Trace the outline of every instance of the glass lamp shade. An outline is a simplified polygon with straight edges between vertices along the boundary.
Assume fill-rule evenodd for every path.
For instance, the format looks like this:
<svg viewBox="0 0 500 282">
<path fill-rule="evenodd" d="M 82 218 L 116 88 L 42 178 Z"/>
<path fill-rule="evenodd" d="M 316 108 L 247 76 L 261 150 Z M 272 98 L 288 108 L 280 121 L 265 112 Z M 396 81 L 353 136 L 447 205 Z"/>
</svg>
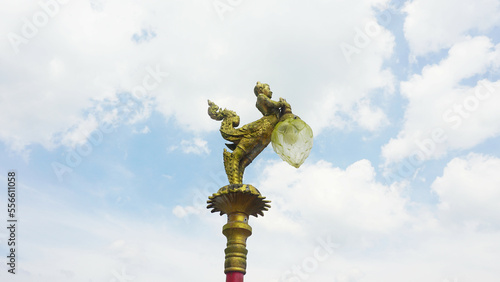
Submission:
<svg viewBox="0 0 500 282">
<path fill-rule="evenodd" d="M 311 128 L 302 120 L 298 116 L 293 116 L 282 121 L 277 124 L 272 133 L 271 140 L 274 151 L 279 155 L 281 159 L 287 162 L 294 167 L 299 168 L 308 156 L 312 148 L 313 142 L 313 133 Z"/>
</svg>

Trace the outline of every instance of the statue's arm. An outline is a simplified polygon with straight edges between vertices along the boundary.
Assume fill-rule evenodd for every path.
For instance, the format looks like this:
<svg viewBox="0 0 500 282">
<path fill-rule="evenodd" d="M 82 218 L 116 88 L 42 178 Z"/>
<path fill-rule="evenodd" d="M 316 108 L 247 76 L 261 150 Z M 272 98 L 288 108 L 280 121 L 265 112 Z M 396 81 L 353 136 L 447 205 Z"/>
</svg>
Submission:
<svg viewBox="0 0 500 282">
<path fill-rule="evenodd" d="M 280 98 L 280 101 L 274 101 L 269 98 L 265 95 L 263 94 L 259 94 L 258 97 L 259 103 L 261 103 L 265 106 L 272 108 L 276 108 L 278 109 L 284 106 L 283 102 L 281 101 L 284 99 Z"/>
</svg>

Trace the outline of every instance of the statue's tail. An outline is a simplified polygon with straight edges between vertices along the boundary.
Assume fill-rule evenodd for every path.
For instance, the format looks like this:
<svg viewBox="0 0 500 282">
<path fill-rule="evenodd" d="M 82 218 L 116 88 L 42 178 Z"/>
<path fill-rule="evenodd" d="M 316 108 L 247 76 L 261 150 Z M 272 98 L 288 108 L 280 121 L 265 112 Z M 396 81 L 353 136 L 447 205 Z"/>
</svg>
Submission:
<svg viewBox="0 0 500 282">
<path fill-rule="evenodd" d="M 208 111 L 209 116 L 213 119 L 218 121 L 222 120 L 220 130 L 222 135 L 224 139 L 237 143 L 241 138 L 241 132 L 234 128 L 239 125 L 240 119 L 238 115 L 233 111 L 225 109 L 221 110 L 216 104 L 209 100 L 208 101 L 209 106 Z"/>
</svg>

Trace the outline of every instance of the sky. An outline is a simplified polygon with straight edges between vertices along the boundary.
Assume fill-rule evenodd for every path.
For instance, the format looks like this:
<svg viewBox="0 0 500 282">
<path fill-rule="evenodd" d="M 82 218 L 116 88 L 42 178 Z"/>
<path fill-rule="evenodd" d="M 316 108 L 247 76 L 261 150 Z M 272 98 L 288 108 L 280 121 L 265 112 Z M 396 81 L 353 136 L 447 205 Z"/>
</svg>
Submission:
<svg viewBox="0 0 500 282">
<path fill-rule="evenodd" d="M 221 232 L 227 218 L 206 210 L 206 199 L 227 183 L 221 155 L 225 142 L 218 131 L 220 123 L 209 118 L 207 99 L 240 115 L 242 125 L 260 118 L 253 89 L 257 81 L 270 84 L 274 100 L 286 98 L 295 114 L 310 125 L 314 133 L 314 146 L 306 162 L 297 169 L 282 161 L 269 145 L 246 170 L 243 182 L 254 185 L 272 204 L 263 217 L 249 219 L 254 232 L 247 242 L 248 263 L 245 281 L 293 282 L 304 281 L 327 282 L 446 282 L 497 281 L 500 276 L 500 99 L 500 0 L 410 0 L 292 1 L 197 0 L 145 1 L 123 0 L 25 0 L 0 2 L 0 179 L 2 183 L 0 243 L 0 281 L 169 281 L 224 281 L 223 264 L 226 239 Z M 16 172 L 16 274 L 9 273 L 8 177 L 10 171 Z"/>
</svg>

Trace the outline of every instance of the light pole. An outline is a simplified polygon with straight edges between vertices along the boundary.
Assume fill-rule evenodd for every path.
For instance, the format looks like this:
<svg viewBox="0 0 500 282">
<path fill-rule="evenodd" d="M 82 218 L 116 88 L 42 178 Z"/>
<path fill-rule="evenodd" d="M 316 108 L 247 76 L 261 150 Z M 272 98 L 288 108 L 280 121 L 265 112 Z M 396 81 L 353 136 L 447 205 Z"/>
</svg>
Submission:
<svg viewBox="0 0 500 282">
<path fill-rule="evenodd" d="M 267 84 L 258 83 L 253 90 L 257 98 L 256 107 L 264 116 L 260 119 L 236 129 L 240 122 L 240 118 L 235 112 L 225 109 L 220 109 L 214 102 L 209 101 L 208 115 L 213 119 L 222 121 L 220 131 L 223 138 L 231 142 L 227 146 L 232 152 L 225 149 L 223 153 L 224 166 L 230 184 L 221 188 L 209 198 L 207 207 L 213 213 L 218 211 L 222 215 L 227 214 L 228 222 L 223 227 L 222 233 L 227 237 L 227 246 L 225 250 L 224 272 L 226 273 L 226 282 L 243 282 L 243 278 L 246 271 L 246 260 L 248 251 L 246 247 L 246 240 L 252 233 L 252 229 L 248 223 L 249 216 L 263 215 L 270 207 L 269 202 L 254 186 L 242 183 L 244 170 L 253 160 L 272 140 L 274 149 L 283 160 L 298 168 L 308 156 L 312 146 L 312 130 L 306 123 L 292 113 L 290 105 L 281 97 L 278 102 L 271 100 L 272 92 Z"/>
</svg>

